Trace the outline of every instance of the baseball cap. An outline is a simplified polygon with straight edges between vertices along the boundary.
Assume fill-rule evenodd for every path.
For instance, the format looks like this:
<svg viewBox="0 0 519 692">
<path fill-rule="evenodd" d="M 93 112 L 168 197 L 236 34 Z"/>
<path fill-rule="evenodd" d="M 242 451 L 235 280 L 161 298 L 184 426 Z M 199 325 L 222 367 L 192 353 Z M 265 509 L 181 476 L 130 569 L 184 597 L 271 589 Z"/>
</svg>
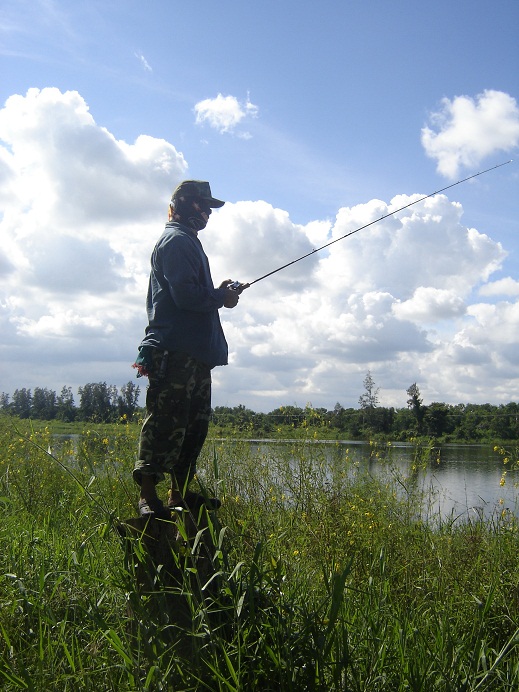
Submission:
<svg viewBox="0 0 519 692">
<path fill-rule="evenodd" d="M 174 191 L 172 197 L 172 202 L 183 197 L 193 197 L 207 201 L 212 208 L 219 208 L 223 206 L 225 202 L 212 197 L 212 195 L 209 183 L 205 181 L 193 180 L 186 180 L 181 182 Z"/>
</svg>

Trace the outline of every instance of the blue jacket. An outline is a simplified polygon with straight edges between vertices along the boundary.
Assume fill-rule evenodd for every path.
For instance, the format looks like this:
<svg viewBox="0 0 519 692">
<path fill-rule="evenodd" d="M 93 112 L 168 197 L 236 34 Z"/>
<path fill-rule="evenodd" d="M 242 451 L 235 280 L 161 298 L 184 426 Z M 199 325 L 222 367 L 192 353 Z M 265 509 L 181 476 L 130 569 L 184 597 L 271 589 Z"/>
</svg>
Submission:
<svg viewBox="0 0 519 692">
<path fill-rule="evenodd" d="M 169 222 L 153 251 L 151 259 L 151 271 L 147 299 L 148 326 L 141 346 L 150 346 L 169 351 L 184 352 L 209 366 L 225 365 L 228 361 L 228 348 L 220 321 L 218 310 L 224 305 L 225 289 L 215 289 L 212 281 L 208 259 L 199 240 L 191 230 L 177 222 Z"/>
</svg>

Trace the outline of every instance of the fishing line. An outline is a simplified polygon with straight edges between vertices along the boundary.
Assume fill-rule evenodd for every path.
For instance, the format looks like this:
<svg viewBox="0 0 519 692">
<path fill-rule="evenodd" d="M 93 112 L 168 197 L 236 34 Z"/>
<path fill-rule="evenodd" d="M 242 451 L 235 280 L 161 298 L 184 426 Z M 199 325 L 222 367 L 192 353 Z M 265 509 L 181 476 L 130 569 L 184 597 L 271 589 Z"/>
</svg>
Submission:
<svg viewBox="0 0 519 692">
<path fill-rule="evenodd" d="M 266 278 L 318 252 L 334 244 L 351 236 L 356 233 L 381 221 L 420 202 L 432 197 L 444 191 L 508 164 L 512 162 L 512 159 L 469 176 L 424 196 L 412 202 L 386 214 L 340 237 L 335 239 L 288 263 L 258 278 L 251 282 L 244 284 L 235 281 L 230 287 L 241 291 Z"/>
</svg>

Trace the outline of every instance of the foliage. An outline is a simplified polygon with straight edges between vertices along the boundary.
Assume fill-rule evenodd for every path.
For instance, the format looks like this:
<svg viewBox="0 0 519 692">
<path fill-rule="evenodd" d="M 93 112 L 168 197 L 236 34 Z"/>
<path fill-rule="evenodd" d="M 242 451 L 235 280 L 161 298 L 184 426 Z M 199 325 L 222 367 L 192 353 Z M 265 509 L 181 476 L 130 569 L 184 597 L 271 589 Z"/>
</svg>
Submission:
<svg viewBox="0 0 519 692">
<path fill-rule="evenodd" d="M 424 405 L 418 386 L 415 382 L 406 390 L 407 406 L 403 408 L 379 406 L 379 390 L 369 372 L 364 381 L 366 392 L 360 398 L 360 408 L 345 408 L 338 401 L 332 410 L 314 407 L 309 402 L 304 408 L 293 405 L 281 406 L 267 413 L 258 413 L 242 405 L 233 407 L 217 406 L 213 409 L 212 418 L 213 431 L 216 436 L 225 436 L 239 433 L 248 438 L 280 437 L 285 438 L 315 436 L 356 440 L 376 438 L 397 441 L 408 441 L 420 436 L 445 442 L 452 441 L 476 442 L 511 441 L 519 439 L 519 404 L 515 402 L 500 405 L 482 404 L 449 404 L 438 402 Z M 118 391 L 116 386 L 105 383 L 89 383 L 79 388 L 79 406 L 75 405 L 71 387 L 64 387 L 58 397 L 52 390 L 40 388 L 15 390 L 12 399 L 5 393 L 0 394 L 0 411 L 25 419 L 70 422 L 115 422 L 121 419 L 134 421 L 142 412 L 139 403 L 140 387 L 130 381 Z"/>
<path fill-rule="evenodd" d="M 359 404 L 360 408 L 369 411 L 375 409 L 379 403 L 379 398 L 378 394 L 380 388 L 376 387 L 370 371 L 368 371 L 363 383 L 366 392 L 359 397 Z"/>
<path fill-rule="evenodd" d="M 510 512 L 500 511 L 489 519 L 480 517 L 464 522 L 439 518 L 434 524 L 423 521 L 430 498 L 417 483 L 415 469 L 426 461 L 433 445 L 417 446 L 415 461 L 407 476 L 394 470 L 384 444 L 372 444 L 372 456 L 380 471 L 372 476 L 354 463 L 344 445 L 327 446 L 302 439 L 273 447 L 248 445 L 236 438 L 205 445 L 200 466 L 201 481 L 222 498 L 222 508 L 209 526 L 218 576 L 213 596 L 197 597 L 188 580 L 180 587 L 192 606 L 192 626 L 172 634 L 171 626 L 151 617 L 146 600 L 135 593 L 135 575 L 125 563 L 123 547 L 115 529 L 118 517 L 133 516 L 136 491 L 131 475 L 138 431 L 137 425 L 85 427 L 80 437 L 58 441 L 45 428 L 37 433 L 28 421 L 0 419 L 0 500 L 5 511 L 0 533 L 0 687 L 5 690 L 263 690 L 322 691 L 449 690 L 517 690 L 519 683 L 519 604 L 519 524 Z M 499 448 L 508 476 L 519 471 L 516 449 Z M 197 578 L 195 562 L 188 573 Z"/>
<path fill-rule="evenodd" d="M 400 409 L 379 406 L 369 409 L 344 408 L 339 402 L 329 411 L 308 405 L 304 408 L 293 406 L 282 406 L 268 413 L 257 413 L 243 406 L 233 407 L 217 407 L 213 410 L 212 423 L 215 436 L 224 436 L 239 433 L 248 438 L 258 437 L 291 438 L 317 436 L 330 439 L 338 438 L 356 440 L 376 437 L 396 441 L 411 441 L 418 436 L 447 442 L 452 441 L 470 442 L 519 439 L 519 405 L 515 403 L 497 406 L 485 405 L 451 405 L 435 402 L 427 406 L 417 401 L 413 405 Z"/>
<path fill-rule="evenodd" d="M 416 420 L 417 430 L 417 434 L 422 434 L 423 428 L 423 420 L 427 409 L 423 405 L 423 401 L 420 394 L 420 390 L 415 382 L 405 391 L 409 397 L 407 401 L 408 408 L 410 408 Z"/>
<path fill-rule="evenodd" d="M 15 390 L 11 400 L 8 394 L 2 393 L 0 399 L 0 411 L 11 414 L 23 419 L 30 418 L 36 420 L 44 420 L 48 421 L 57 420 L 68 422 L 74 421 L 113 422 L 123 417 L 130 421 L 139 410 L 138 402 L 140 391 L 140 387 L 130 380 L 118 393 L 116 385 L 109 385 L 105 382 L 99 383 L 88 383 L 78 389 L 78 393 L 80 400 L 79 407 L 75 406 L 73 393 L 70 387 L 64 386 L 58 397 L 55 391 L 44 388 L 36 387 L 33 392 L 29 389 Z"/>
</svg>

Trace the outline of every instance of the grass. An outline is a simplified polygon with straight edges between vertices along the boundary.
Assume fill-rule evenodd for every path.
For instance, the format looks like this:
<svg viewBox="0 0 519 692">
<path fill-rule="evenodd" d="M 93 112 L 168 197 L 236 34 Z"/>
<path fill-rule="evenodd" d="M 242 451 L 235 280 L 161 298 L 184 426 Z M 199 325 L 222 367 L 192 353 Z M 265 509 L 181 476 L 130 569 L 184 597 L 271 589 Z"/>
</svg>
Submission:
<svg viewBox="0 0 519 692">
<path fill-rule="evenodd" d="M 145 558 L 141 544 L 134 543 L 135 560 L 125 560 L 124 546 L 116 530 L 118 521 L 135 515 L 136 489 L 130 476 L 137 443 L 135 426 L 116 426 L 109 432 L 84 429 L 82 437 L 56 447 L 48 430 L 33 430 L 29 422 L 1 419 L 0 424 L 0 506 L 5 510 L 0 530 L 0 689 L 5 690 L 124 690 L 401 691 L 517 690 L 519 686 L 519 525 L 513 514 L 498 511 L 490 518 L 479 517 L 462 523 L 440 518 L 427 524 L 421 518 L 431 498 L 424 494 L 412 469 L 407 477 L 398 474 L 383 454 L 376 460 L 385 470 L 373 477 L 356 465 L 341 445 L 330 455 L 329 448 L 302 440 L 261 452 L 233 439 L 206 445 L 200 463 L 200 478 L 224 501 L 207 530 L 216 577 L 208 584 L 190 550 L 180 551 L 178 559 L 186 577 L 174 592 L 183 595 L 190 613 L 190 625 L 179 628 L 168 619 L 160 600 L 168 594 L 136 591 L 135 565 Z M 415 468 L 426 462 L 429 449 L 417 448 Z M 517 470 L 507 461 L 508 478 Z"/>
</svg>

